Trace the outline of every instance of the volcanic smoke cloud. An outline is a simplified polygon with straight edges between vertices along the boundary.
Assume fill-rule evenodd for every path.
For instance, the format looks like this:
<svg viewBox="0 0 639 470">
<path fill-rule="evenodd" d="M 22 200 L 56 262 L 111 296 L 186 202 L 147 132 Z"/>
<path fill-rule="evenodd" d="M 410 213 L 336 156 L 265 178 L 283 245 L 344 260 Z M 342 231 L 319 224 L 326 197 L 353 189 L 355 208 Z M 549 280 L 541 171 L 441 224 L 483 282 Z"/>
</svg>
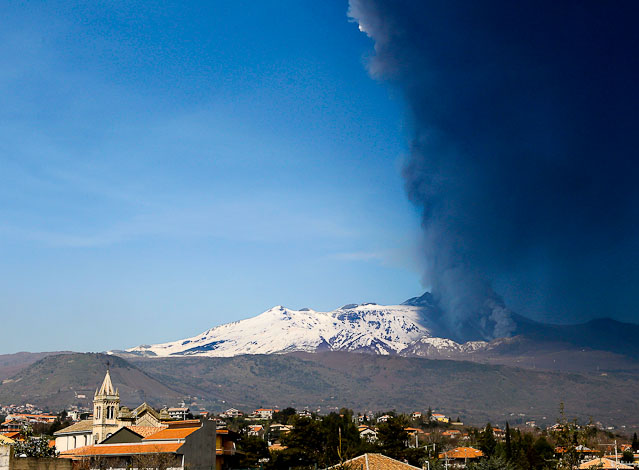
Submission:
<svg viewBox="0 0 639 470">
<path fill-rule="evenodd" d="M 546 321 L 569 322 L 604 316 L 636 321 L 639 293 L 639 158 L 639 18 L 637 2 L 565 1 L 510 2 L 371 0 L 351 0 L 349 14 L 375 42 L 375 53 L 368 66 L 373 77 L 391 82 L 404 95 L 414 133 L 404 173 L 409 197 L 422 209 L 425 235 L 425 280 L 443 311 L 445 320 L 458 339 L 491 338 L 515 333 L 515 317 L 493 291 L 493 287 L 514 310 Z"/>
</svg>

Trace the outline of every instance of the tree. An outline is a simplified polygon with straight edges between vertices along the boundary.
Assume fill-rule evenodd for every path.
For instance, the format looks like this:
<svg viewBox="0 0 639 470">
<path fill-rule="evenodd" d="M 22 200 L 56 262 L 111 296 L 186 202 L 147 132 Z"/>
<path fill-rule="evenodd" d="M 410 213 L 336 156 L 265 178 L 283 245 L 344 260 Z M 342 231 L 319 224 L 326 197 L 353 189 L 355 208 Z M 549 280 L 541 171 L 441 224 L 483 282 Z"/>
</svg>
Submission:
<svg viewBox="0 0 639 470">
<path fill-rule="evenodd" d="M 109 466 L 107 460 L 104 456 L 84 456 L 77 461 L 77 468 L 75 464 L 74 467 L 77 470 L 106 470 Z"/>
<path fill-rule="evenodd" d="M 281 436 L 281 443 L 288 448 L 278 452 L 272 456 L 273 463 L 276 468 L 283 468 L 310 467 L 316 464 L 322 467 L 326 467 L 326 456 L 323 450 L 325 441 L 320 422 L 307 418 L 294 418 L 294 428 L 289 432 Z"/>
<path fill-rule="evenodd" d="M 554 456 L 554 448 L 547 440 L 544 436 L 540 436 L 535 442 L 533 446 L 529 455 L 529 460 L 531 467 L 536 469 L 540 469 L 544 468 L 547 464 Z"/>
<path fill-rule="evenodd" d="M 636 431 L 633 436 L 632 444 L 632 448 L 635 452 L 639 450 L 639 442 L 638 437 Z"/>
<path fill-rule="evenodd" d="M 49 436 L 53 436 L 55 432 L 62 429 L 67 427 L 71 424 L 68 420 L 58 417 L 47 427 L 45 432 L 44 433 Z"/>
<path fill-rule="evenodd" d="M 241 416 L 236 418 L 226 418 L 225 421 L 229 430 L 236 432 L 240 434 L 247 432 L 249 423 L 244 417 Z"/>
<path fill-rule="evenodd" d="M 240 457 L 239 462 L 239 467 L 243 468 L 258 467 L 260 458 L 261 459 L 270 457 L 267 444 L 261 437 L 253 436 L 243 435 L 238 442 L 238 448 Z"/>
<path fill-rule="evenodd" d="M 407 448 L 408 432 L 405 430 L 406 424 L 404 419 L 400 417 L 392 417 L 379 425 L 377 436 L 378 438 L 378 445 L 382 453 L 385 455 L 398 460 L 403 460 L 403 451 Z"/>
<path fill-rule="evenodd" d="M 479 436 L 478 442 L 480 449 L 486 456 L 491 457 L 495 453 L 495 449 L 497 444 L 493 431 L 492 426 L 489 422 L 485 427 L 483 432 Z"/>
<path fill-rule="evenodd" d="M 57 452 L 55 447 L 49 447 L 49 440 L 44 437 L 28 437 L 23 441 L 17 441 L 14 445 L 14 452 L 17 457 L 34 457 L 38 458 L 45 457 L 57 457 Z"/>
<path fill-rule="evenodd" d="M 487 459 L 483 459 L 479 460 L 479 462 L 468 465 L 468 470 L 518 470 L 516 466 L 501 457 L 494 456 Z"/>
<path fill-rule="evenodd" d="M 633 452 L 629 450 L 625 450 L 622 455 L 621 460 L 623 462 L 631 463 L 634 461 L 634 457 Z"/>
<path fill-rule="evenodd" d="M 560 417 L 557 421 L 560 426 L 558 431 L 553 435 L 555 436 L 557 445 L 563 449 L 563 453 L 558 464 L 558 468 L 563 469 L 574 469 L 578 466 L 579 460 L 579 456 L 576 447 L 578 444 L 578 432 L 576 420 L 570 422 L 566 419 L 565 414 L 564 403 L 560 402 Z"/>
<path fill-rule="evenodd" d="M 292 420 L 292 418 L 296 416 L 296 411 L 293 407 L 288 407 L 280 411 L 273 413 L 272 421 L 275 423 L 285 424 L 289 424 Z"/>
<path fill-rule="evenodd" d="M 505 434 L 505 456 L 506 460 L 510 461 L 512 457 L 512 450 L 511 435 L 509 423 L 507 421 L 506 425 Z"/>
<path fill-rule="evenodd" d="M 358 455 L 363 448 L 358 429 L 353 422 L 352 416 L 352 411 L 347 409 L 341 409 L 339 414 L 333 412 L 321 419 L 321 426 L 324 434 L 325 442 L 325 452 L 327 459 L 331 462 L 342 462 Z"/>
<path fill-rule="evenodd" d="M 180 463 L 179 458 L 174 454 L 158 452 L 154 452 L 134 455 L 132 459 L 132 466 L 140 470 L 166 470 L 175 467 L 179 467 Z"/>
</svg>

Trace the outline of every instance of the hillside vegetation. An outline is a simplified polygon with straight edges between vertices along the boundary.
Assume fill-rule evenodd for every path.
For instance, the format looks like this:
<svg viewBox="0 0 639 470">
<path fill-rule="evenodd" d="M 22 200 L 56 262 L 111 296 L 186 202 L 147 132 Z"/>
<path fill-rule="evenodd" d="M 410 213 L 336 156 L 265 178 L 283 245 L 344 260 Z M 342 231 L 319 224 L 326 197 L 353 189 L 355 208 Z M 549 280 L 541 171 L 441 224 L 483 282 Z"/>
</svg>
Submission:
<svg viewBox="0 0 639 470">
<path fill-rule="evenodd" d="M 362 411 L 395 409 L 399 411 L 425 410 L 431 407 L 472 424 L 509 421 L 513 424 L 534 419 L 541 425 L 554 423 L 560 402 L 565 402 L 567 414 L 586 421 L 590 418 L 619 426 L 638 427 L 637 418 L 631 410 L 639 409 L 639 375 L 631 372 L 592 374 L 527 370 L 506 366 L 457 361 L 332 352 L 328 353 L 297 353 L 285 355 L 259 355 L 224 358 L 193 357 L 159 358 L 123 358 L 98 354 L 67 354 L 47 357 L 31 365 L 0 386 L 0 404 L 32 402 L 56 410 L 78 402 L 77 393 L 86 394 L 88 402 L 101 381 L 109 361 L 114 385 L 119 387 L 124 404 L 135 406 L 144 400 L 156 406 L 177 404 L 180 399 L 213 411 L 234 407 L 249 411 L 258 407 L 322 408 L 323 412 L 343 406 Z"/>
<path fill-rule="evenodd" d="M 96 389 L 101 383 L 108 367 L 115 386 L 119 388 L 123 404 L 137 405 L 144 401 L 154 404 L 176 400 L 179 394 L 162 383 L 158 382 L 134 365 L 119 357 L 92 353 L 70 353 L 48 356 L 30 365 L 10 378 L 4 380 L 0 386 L 0 404 L 21 404 L 27 402 L 54 410 L 62 409 L 71 405 L 86 406 L 91 404 Z"/>
<path fill-rule="evenodd" d="M 612 423 L 631 425 L 628 411 L 639 408 L 639 398 L 634 391 L 639 384 L 639 375 L 625 372 L 588 375 L 584 374 L 526 370 L 507 366 L 478 364 L 469 362 L 332 352 L 328 353 L 297 353 L 286 355 L 241 356 L 230 358 L 191 358 L 135 359 L 134 363 L 164 383 L 195 396 L 219 409 L 230 406 L 246 409 L 262 406 L 326 408 L 344 406 L 359 410 L 396 409 L 400 411 L 424 410 L 431 406 L 454 416 L 459 415 L 467 421 L 481 424 L 488 420 L 511 421 L 544 420 L 554 422 L 560 402 L 565 402 L 568 413 L 586 420 L 590 417 Z"/>
</svg>

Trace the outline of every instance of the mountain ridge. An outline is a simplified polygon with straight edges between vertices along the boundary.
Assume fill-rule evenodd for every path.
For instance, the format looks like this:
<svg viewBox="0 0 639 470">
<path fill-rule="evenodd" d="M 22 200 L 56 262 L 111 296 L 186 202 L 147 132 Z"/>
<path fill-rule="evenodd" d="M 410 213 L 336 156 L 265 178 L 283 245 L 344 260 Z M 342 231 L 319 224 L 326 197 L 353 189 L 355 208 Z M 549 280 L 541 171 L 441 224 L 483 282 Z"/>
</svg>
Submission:
<svg viewBox="0 0 639 470">
<path fill-rule="evenodd" d="M 579 373 L 521 369 L 517 367 L 452 360 L 434 360 L 417 357 L 364 354 L 333 352 L 207 357 L 200 356 L 155 358 L 135 357 L 125 359 L 95 353 L 78 353 L 49 356 L 29 366 L 0 386 L 0 403 L 32 403 L 55 412 L 73 405 L 89 406 L 95 390 L 103 378 L 106 368 L 110 367 L 113 383 L 120 389 L 123 405 L 136 406 L 145 401 L 154 406 L 174 406 L 182 400 L 193 410 L 221 411 L 233 407 L 247 411 L 262 407 L 321 408 L 324 413 L 344 406 L 360 411 L 380 411 L 394 409 L 404 412 L 433 408 L 453 416 L 461 416 L 466 423 L 482 425 L 488 421 L 513 423 L 535 420 L 541 425 L 553 425 L 560 402 L 564 402 L 567 414 L 587 421 L 590 416 L 608 425 L 626 426 L 626 430 L 639 429 L 636 415 L 628 412 L 639 407 L 639 397 L 634 391 L 639 385 L 639 373 L 623 371 Z M 81 400 L 77 393 L 85 395 Z"/>
<path fill-rule="evenodd" d="M 511 338 L 529 346 L 534 343 L 554 344 L 563 349 L 585 348 L 600 351 L 605 351 L 630 357 L 639 357 L 639 346 L 635 340 L 639 335 L 639 325 L 608 319 L 596 319 L 577 325 L 558 325 L 538 322 L 505 310 L 498 301 L 495 306 L 507 312 L 507 322 L 512 325 L 512 335 L 486 340 L 457 341 L 449 326 L 443 320 L 442 312 L 431 293 L 427 292 L 420 296 L 411 298 L 398 305 L 380 305 L 375 303 L 347 304 L 335 310 L 323 312 L 307 308 L 295 310 L 278 305 L 256 316 L 211 328 L 196 336 L 160 344 L 138 346 L 122 351 L 111 351 L 116 354 L 155 357 L 193 356 L 228 357 L 246 354 L 280 354 L 294 352 L 346 351 L 375 354 L 413 356 L 435 358 L 453 357 L 460 359 L 472 355 L 493 355 L 503 349 L 507 339 Z M 466 330 L 473 327 L 465 324 Z"/>
</svg>

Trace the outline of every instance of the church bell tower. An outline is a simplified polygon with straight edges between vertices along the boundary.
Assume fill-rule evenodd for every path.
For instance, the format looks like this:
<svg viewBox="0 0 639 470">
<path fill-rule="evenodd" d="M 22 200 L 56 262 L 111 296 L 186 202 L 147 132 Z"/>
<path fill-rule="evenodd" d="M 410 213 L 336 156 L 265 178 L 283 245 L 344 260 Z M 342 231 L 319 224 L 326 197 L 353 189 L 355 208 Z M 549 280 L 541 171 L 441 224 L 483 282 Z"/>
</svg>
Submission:
<svg viewBox="0 0 639 470">
<path fill-rule="evenodd" d="M 120 402 L 119 391 L 113 388 L 109 370 L 107 370 L 104 380 L 100 388 L 96 390 L 94 397 L 93 426 L 93 440 L 95 444 L 101 442 L 121 427 L 118 420 L 118 416 L 120 408 Z"/>
</svg>

